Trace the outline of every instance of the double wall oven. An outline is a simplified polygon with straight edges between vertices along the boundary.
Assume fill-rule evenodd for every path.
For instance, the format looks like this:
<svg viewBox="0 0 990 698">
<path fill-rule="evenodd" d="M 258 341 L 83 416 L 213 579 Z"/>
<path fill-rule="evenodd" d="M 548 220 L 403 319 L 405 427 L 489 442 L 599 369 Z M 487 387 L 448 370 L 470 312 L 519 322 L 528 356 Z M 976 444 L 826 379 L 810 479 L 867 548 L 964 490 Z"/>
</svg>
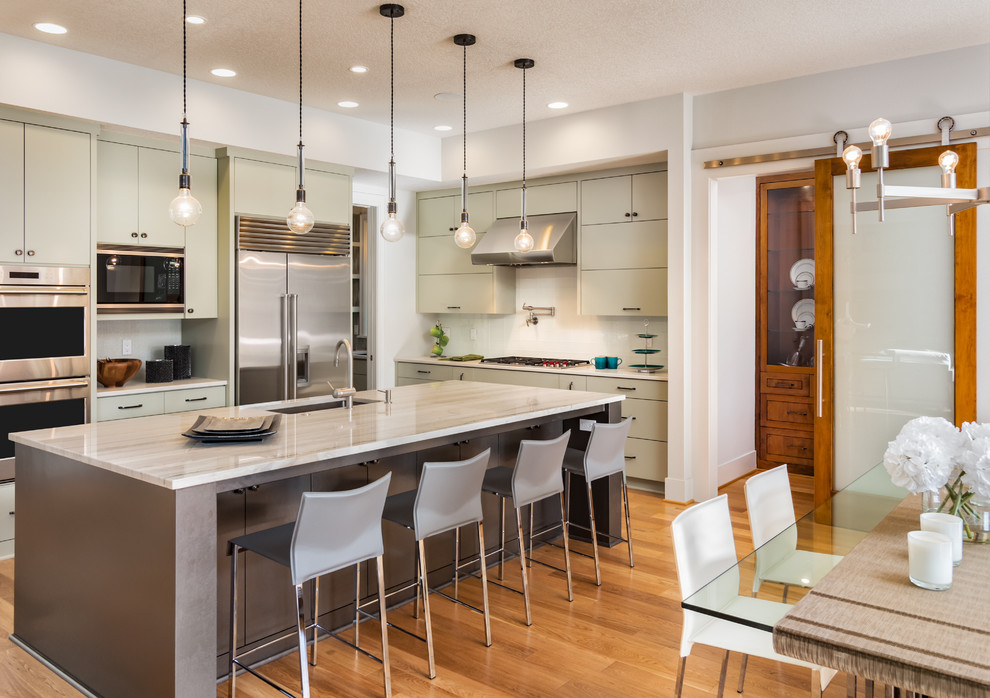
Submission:
<svg viewBox="0 0 990 698">
<path fill-rule="evenodd" d="M 77 267 L 0 266 L 0 480 L 14 479 L 14 445 L 7 436 L 13 432 L 86 423 L 89 411 L 90 365 L 89 345 L 90 269 Z"/>
</svg>

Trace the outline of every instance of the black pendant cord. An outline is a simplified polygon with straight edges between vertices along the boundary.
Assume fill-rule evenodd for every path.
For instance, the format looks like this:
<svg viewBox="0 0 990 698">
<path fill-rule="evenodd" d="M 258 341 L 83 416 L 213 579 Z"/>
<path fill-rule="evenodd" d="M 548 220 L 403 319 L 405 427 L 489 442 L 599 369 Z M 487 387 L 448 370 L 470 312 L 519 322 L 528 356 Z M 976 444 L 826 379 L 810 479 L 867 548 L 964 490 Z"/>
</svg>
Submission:
<svg viewBox="0 0 990 698">
<path fill-rule="evenodd" d="M 525 190 L 526 186 L 526 69 L 522 69 L 523 77 L 522 112 L 522 185 Z"/>
<path fill-rule="evenodd" d="M 186 120 L 187 108 L 187 92 L 186 87 L 187 65 L 187 27 L 187 15 L 186 0 L 183 0 L 183 15 L 182 19 L 183 35 L 183 120 Z"/>
<path fill-rule="evenodd" d="M 394 160 L 394 15 L 390 17 L 390 151 L 391 159 Z"/>
<path fill-rule="evenodd" d="M 302 146 L 303 142 L 303 7 L 302 0 L 299 3 L 299 145 Z"/>
<path fill-rule="evenodd" d="M 465 43 L 463 47 L 463 90 L 462 94 L 463 114 L 462 124 L 463 164 L 463 177 L 466 177 L 466 143 L 467 139 L 466 118 L 467 85 L 466 72 L 466 60 L 467 44 Z"/>
</svg>

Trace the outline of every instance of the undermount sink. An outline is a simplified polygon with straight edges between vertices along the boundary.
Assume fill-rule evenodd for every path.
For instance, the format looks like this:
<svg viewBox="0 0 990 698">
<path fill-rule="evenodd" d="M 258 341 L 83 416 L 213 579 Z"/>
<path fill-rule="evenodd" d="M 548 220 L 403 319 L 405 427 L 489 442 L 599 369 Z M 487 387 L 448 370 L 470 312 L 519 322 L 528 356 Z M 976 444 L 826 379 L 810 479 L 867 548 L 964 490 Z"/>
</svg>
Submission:
<svg viewBox="0 0 990 698">
<path fill-rule="evenodd" d="M 283 407 L 270 408 L 266 411 L 284 414 L 297 414 L 344 408 L 346 401 L 343 399 L 328 399 L 330 400 L 317 401 L 301 404 L 292 405 Z M 356 399 L 352 402 L 354 406 L 378 402 L 375 400 L 366 400 Z"/>
</svg>

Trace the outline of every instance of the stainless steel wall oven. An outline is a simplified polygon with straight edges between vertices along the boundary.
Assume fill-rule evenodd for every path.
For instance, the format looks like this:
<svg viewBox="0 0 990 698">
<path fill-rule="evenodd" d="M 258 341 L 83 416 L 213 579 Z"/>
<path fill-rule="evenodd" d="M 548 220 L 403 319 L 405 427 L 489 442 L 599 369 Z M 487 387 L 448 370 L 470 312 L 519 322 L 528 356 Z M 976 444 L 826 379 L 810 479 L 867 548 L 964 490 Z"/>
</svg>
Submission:
<svg viewBox="0 0 990 698">
<path fill-rule="evenodd" d="M 0 480 L 13 479 L 13 445 L 6 436 L 12 432 L 85 423 L 89 414 L 90 358 L 89 348 L 90 274 L 89 268 L 0 266 Z"/>
</svg>

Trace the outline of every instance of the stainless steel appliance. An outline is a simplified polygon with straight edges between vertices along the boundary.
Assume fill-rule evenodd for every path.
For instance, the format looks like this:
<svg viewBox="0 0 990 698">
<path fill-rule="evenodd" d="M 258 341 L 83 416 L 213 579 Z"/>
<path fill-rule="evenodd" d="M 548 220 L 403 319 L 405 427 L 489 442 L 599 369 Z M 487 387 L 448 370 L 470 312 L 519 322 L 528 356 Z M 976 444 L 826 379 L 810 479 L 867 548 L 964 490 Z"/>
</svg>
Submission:
<svg viewBox="0 0 990 698">
<path fill-rule="evenodd" d="M 147 247 L 113 246 L 99 246 L 97 252 L 96 280 L 97 290 L 97 313 L 151 312 L 175 313 L 184 311 L 184 253 L 183 249 Z"/>
<path fill-rule="evenodd" d="M 238 239 L 238 264 L 236 284 L 236 330 L 238 335 L 236 358 L 236 403 L 243 404 L 331 394 L 333 387 L 345 388 L 347 366 L 334 367 L 334 351 L 339 340 L 351 338 L 351 283 L 350 228 L 319 223 L 306 235 L 289 233 L 284 220 L 239 216 L 236 220 Z"/>
<path fill-rule="evenodd" d="M 519 232 L 519 218 L 496 219 L 471 253 L 472 264 L 479 265 L 514 266 L 547 265 L 576 265 L 577 259 L 576 212 L 555 214 L 533 215 L 528 217 L 529 232 L 534 237 L 534 248 L 524 254 L 515 249 L 514 241 Z"/>
<path fill-rule="evenodd" d="M 90 358 L 89 345 L 90 269 L 75 267 L 48 267 L 0 266 L 0 481 L 14 478 L 14 446 L 6 436 L 13 432 L 85 423 L 88 415 Z"/>
<path fill-rule="evenodd" d="M 490 363 L 506 365 L 529 366 L 555 368 L 566 368 L 589 365 L 589 361 L 585 360 L 559 359 L 530 357 L 509 356 L 505 357 L 494 357 L 482 359 L 480 363 Z"/>
</svg>

